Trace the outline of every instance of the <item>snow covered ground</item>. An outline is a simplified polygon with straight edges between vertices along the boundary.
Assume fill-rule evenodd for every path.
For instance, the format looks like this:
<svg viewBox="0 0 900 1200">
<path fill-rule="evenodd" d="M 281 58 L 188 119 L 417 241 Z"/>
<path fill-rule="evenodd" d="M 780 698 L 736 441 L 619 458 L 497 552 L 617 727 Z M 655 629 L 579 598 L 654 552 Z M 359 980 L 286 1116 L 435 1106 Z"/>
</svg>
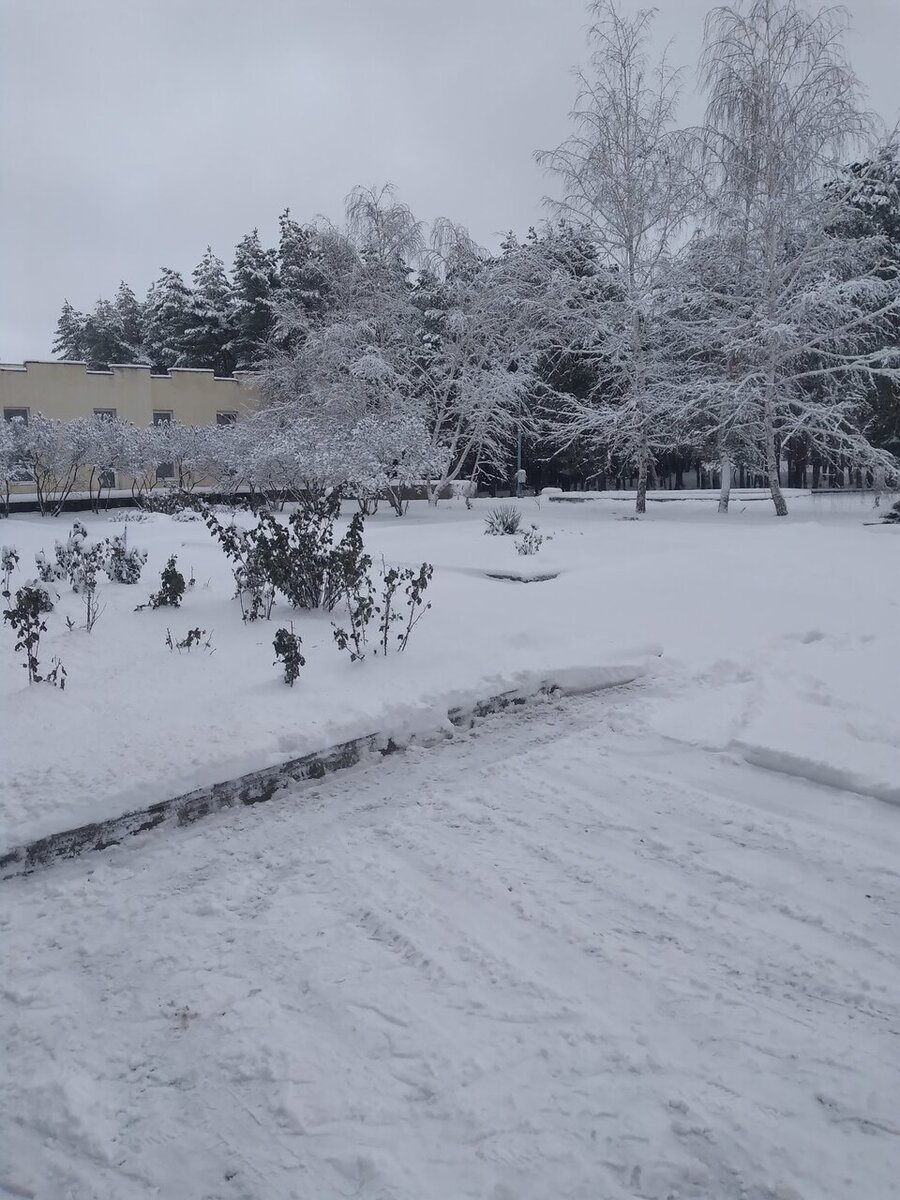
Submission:
<svg viewBox="0 0 900 1200">
<path fill-rule="evenodd" d="M 0 1195 L 38 1200 L 476 1200 L 886 1200 L 900 1195 L 900 805 L 900 724 L 900 527 L 870 527 L 871 501 L 795 497 L 786 522 L 755 501 L 720 519 L 709 502 L 657 504 L 638 522 L 619 501 L 521 506 L 553 539 L 534 560 L 518 560 L 509 540 L 481 536 L 483 510 L 452 505 L 372 522 L 369 545 L 389 561 L 436 563 L 432 609 L 404 657 L 352 666 L 337 654 L 326 618 L 293 615 L 311 661 L 295 689 L 284 688 L 272 664 L 273 625 L 242 626 L 224 560 L 202 526 L 161 517 L 130 532 L 152 557 L 138 588 L 104 587 L 108 609 L 92 636 L 59 628 L 81 601 L 65 594 L 44 651 L 64 656 L 70 688 L 25 687 L 7 630 L 0 661 L 3 799 L 0 848 L 368 731 L 437 722 L 451 699 L 500 691 L 525 673 L 622 660 L 624 648 L 660 641 L 666 650 L 645 679 L 624 689 L 507 711 L 436 749 L 420 749 L 290 790 L 259 808 L 232 811 L 0 885 Z M 198 578 L 180 613 L 134 612 L 173 549 Z M 28 557 L 70 526 L 26 517 L 2 523 L 0 539 Z M 164 646 L 165 628 L 214 628 L 214 656 L 171 655 Z M 484 576 L 526 562 L 559 571 L 555 580 L 525 585 Z M 91 520 L 92 537 L 120 528 Z"/>
<path fill-rule="evenodd" d="M 227 560 L 204 526 L 160 516 L 130 528 L 130 543 L 147 549 L 151 557 L 138 586 L 102 585 L 106 611 L 92 634 L 66 631 L 64 617 L 83 622 L 81 601 L 66 589 L 42 642 L 42 661 L 58 653 L 68 670 L 67 690 L 27 686 L 7 626 L 0 630 L 0 723 L 4 741 L 0 796 L 0 848 L 151 803 L 353 737 L 438 724 L 450 704 L 513 687 L 526 673 L 616 663 L 647 643 L 663 645 L 652 706 L 656 731 L 711 747 L 741 745 L 749 757 L 887 799 L 900 799 L 900 725 L 896 718 L 896 681 L 900 673 L 900 527 L 864 525 L 876 518 L 870 496 L 791 497 L 792 516 L 778 522 L 767 503 L 738 500 L 726 520 L 717 516 L 712 492 L 692 502 L 651 504 L 647 518 L 627 521 L 631 506 L 613 498 L 581 504 L 522 501 L 523 518 L 553 537 L 535 557 L 519 558 L 510 538 L 483 537 L 483 517 L 491 503 L 414 506 L 403 520 L 381 513 L 369 523 L 367 540 L 374 557 L 409 564 L 433 561 L 432 605 L 402 657 L 351 664 L 334 646 L 329 619 L 276 607 L 272 622 L 242 625 Z M 33 516 L 0 522 L 0 542 L 17 545 L 23 562 L 13 585 L 34 573 L 33 554 L 67 534 L 72 517 L 52 521 Z M 171 552 L 197 581 L 180 610 L 132 611 L 157 585 L 160 569 Z M 308 664 L 294 690 L 281 683 L 271 644 L 276 627 L 292 618 L 303 639 Z M 211 631 L 215 653 L 172 654 L 164 645 L 167 627 L 179 638 L 193 625 Z M 555 580 L 526 584 L 486 578 L 488 570 L 559 572 Z M 92 539 L 124 528 L 101 518 L 85 518 Z"/>
<path fill-rule="evenodd" d="M 221 816 L 2 884 L 0 1014 L 0 1195 L 48 1200 L 338 1200 L 849 1200 L 885 1200 L 900 1195 L 900 808 L 754 768 L 735 753 L 712 753 L 652 732 L 652 683 L 545 705 L 492 718 L 438 750 L 419 750 L 288 793 L 261 807 Z"/>
</svg>

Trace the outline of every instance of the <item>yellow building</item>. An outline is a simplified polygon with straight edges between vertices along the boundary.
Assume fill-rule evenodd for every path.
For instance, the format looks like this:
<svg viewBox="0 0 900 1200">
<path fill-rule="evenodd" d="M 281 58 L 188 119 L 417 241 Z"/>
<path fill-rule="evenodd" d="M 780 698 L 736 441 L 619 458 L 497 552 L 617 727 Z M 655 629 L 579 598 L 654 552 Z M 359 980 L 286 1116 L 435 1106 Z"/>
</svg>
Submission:
<svg viewBox="0 0 900 1200">
<path fill-rule="evenodd" d="M 258 405 L 260 396 L 253 386 L 251 373 L 239 373 L 235 378 L 217 378 L 211 369 L 175 368 L 166 375 L 153 375 L 148 365 L 114 365 L 105 371 L 88 370 L 83 362 L 29 360 L 21 364 L 0 364 L 0 405 L 4 419 L 26 419 L 37 412 L 60 421 L 95 416 L 116 417 L 138 426 L 173 423 L 199 426 L 231 423 Z M 12 488 L 18 493 L 32 490 L 24 481 Z M 112 486 L 129 487 L 131 482 L 119 478 Z"/>
<path fill-rule="evenodd" d="M 148 365 L 116 365 L 105 371 L 88 370 L 83 362 L 30 360 L 22 364 L 0 364 L 0 404 L 7 419 L 39 412 L 49 417 L 65 420 L 94 415 L 113 415 L 140 426 L 148 426 L 165 418 L 182 424 L 203 425 L 230 422 L 258 404 L 259 396 L 252 386 L 252 376 L 240 374 L 234 378 L 217 378 L 211 369 L 173 368 L 168 375 L 153 375 Z"/>
</svg>

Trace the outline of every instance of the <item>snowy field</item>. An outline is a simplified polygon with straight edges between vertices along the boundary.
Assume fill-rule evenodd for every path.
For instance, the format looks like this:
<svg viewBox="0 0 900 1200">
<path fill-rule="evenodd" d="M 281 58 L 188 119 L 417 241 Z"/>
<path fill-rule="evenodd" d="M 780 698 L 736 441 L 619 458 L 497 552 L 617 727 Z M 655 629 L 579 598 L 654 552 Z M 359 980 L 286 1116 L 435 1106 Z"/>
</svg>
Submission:
<svg viewBox="0 0 900 1200">
<path fill-rule="evenodd" d="M 390 562 L 434 561 L 433 605 L 403 657 L 349 665 L 333 646 L 328 618 L 293 614 L 310 662 L 293 691 L 280 682 L 270 643 L 277 623 L 242 626 L 225 559 L 202 525 L 158 517 L 129 531 L 151 558 L 138 587 L 103 585 L 107 610 L 92 635 L 65 632 L 63 614 L 80 619 L 80 600 L 65 592 L 46 641 L 70 671 L 66 692 L 24 684 L 7 629 L 2 649 L 3 844 L 8 845 L 376 729 L 432 727 L 452 698 L 493 693 L 533 672 L 622 661 L 643 644 L 664 647 L 645 678 L 626 688 L 505 713 L 435 749 L 419 749 L 285 792 L 268 804 L 162 832 L 0 886 L 0 1057 L 0 1195 L 38 1200 L 551 1200 L 886 1200 L 900 1195 L 900 898 L 900 527 L 874 526 L 870 499 L 793 497 L 787 521 L 750 499 L 722 520 L 709 500 L 657 504 L 638 522 L 621 501 L 520 505 L 551 540 L 534 559 L 517 559 L 511 540 L 482 536 L 483 503 L 372 520 L 368 544 Z M 180 612 L 136 612 L 172 550 L 198 580 Z M 0 539 L 29 557 L 71 526 L 30 517 L 2 522 Z M 169 654 L 164 633 L 212 628 L 215 655 Z M 556 580 L 526 585 L 489 579 L 484 572 L 523 566 L 559 571 Z M 91 537 L 122 528 L 93 518 Z"/>
<path fill-rule="evenodd" d="M 580 504 L 522 501 L 524 519 L 552 537 L 535 557 L 518 557 L 511 537 L 483 537 L 483 517 L 491 503 L 414 506 L 403 520 L 381 513 L 368 524 L 367 542 L 376 562 L 436 564 L 428 611 L 403 656 L 351 664 L 334 645 L 329 617 L 276 607 L 270 623 L 242 624 L 228 561 L 204 526 L 160 516 L 129 527 L 129 543 L 149 550 L 150 559 L 137 586 L 100 583 L 106 610 L 92 634 L 66 631 L 65 615 L 83 624 L 83 604 L 66 586 L 40 647 L 44 666 L 58 653 L 68 670 L 68 688 L 27 687 L 8 626 L 0 630 L 0 718 L 4 735 L 4 769 L 0 783 L 0 848 L 128 810 L 368 733 L 435 727 L 457 700 L 494 694 L 534 673 L 620 662 L 648 644 L 664 648 L 647 708 L 657 732 L 713 748 L 738 745 L 754 760 L 887 799 L 900 800 L 900 730 L 896 716 L 896 683 L 900 669 L 900 527 L 875 526 L 870 497 L 792 497 L 792 516 L 778 522 L 767 502 L 737 500 L 727 520 L 717 516 L 712 492 L 700 500 L 652 504 L 646 519 L 629 521 L 630 504 L 612 499 Z M 22 560 L 12 586 L 34 573 L 33 554 L 66 536 L 72 517 L 51 521 L 30 515 L 1 522 L 0 541 L 17 546 Z M 180 610 L 132 611 L 157 586 L 160 568 L 174 551 L 180 568 L 197 579 Z M 308 664 L 294 689 L 285 688 L 273 659 L 274 629 L 292 619 L 302 637 Z M 170 653 L 165 644 L 167 627 L 179 638 L 196 625 L 210 632 L 215 652 Z M 487 578 L 486 571 L 559 571 L 554 580 L 526 585 Z M 122 531 L 123 524 L 89 516 L 85 520 L 91 540 Z"/>
<path fill-rule="evenodd" d="M 900 1194 L 900 808 L 772 773 L 652 733 L 642 688 L 505 713 L 448 744 L 340 775 L 254 809 L 224 815 L 4 884 L 0 922 L 5 970 L 0 995 L 0 1032 L 5 1078 L 0 1097 L 0 1195 L 48 1200 L 339 1200 L 887 1200 Z"/>
</svg>

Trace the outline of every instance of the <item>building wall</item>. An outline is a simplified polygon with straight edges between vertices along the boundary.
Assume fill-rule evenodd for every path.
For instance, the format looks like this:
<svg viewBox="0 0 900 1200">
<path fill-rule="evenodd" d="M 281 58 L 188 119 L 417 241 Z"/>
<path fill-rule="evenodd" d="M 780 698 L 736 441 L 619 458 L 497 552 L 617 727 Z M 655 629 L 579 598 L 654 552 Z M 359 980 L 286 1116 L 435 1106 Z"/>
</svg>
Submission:
<svg viewBox="0 0 900 1200">
<path fill-rule="evenodd" d="M 53 418 L 66 420 L 93 415 L 94 409 L 114 409 L 119 418 L 141 426 L 150 426 L 154 411 L 171 412 L 174 421 L 182 424 L 215 425 L 218 412 L 236 413 L 238 417 L 258 406 L 260 397 L 248 375 L 227 379 L 215 378 L 212 370 L 175 368 L 166 376 L 151 375 L 149 366 L 114 366 L 108 371 L 88 371 L 83 363 L 28 361 L 21 365 L 0 365 L 0 408 L 21 408 Z"/>
<path fill-rule="evenodd" d="M 251 373 L 241 373 L 235 378 L 216 378 L 211 369 L 174 369 L 166 376 L 151 375 L 149 366 L 127 365 L 113 366 L 107 371 L 89 371 L 82 362 L 27 361 L 23 364 L 0 364 L 0 419 L 5 419 L 9 410 L 22 410 L 60 420 L 93 416 L 96 409 L 114 410 L 115 416 L 136 425 L 146 427 L 152 425 L 154 413 L 167 413 L 175 423 L 187 425 L 216 425 L 219 413 L 233 414 L 238 419 L 258 406 L 261 397 L 254 387 Z M 24 496 L 33 493 L 33 484 L 22 482 L 11 486 L 13 494 Z M 120 473 L 116 479 L 117 489 L 129 489 L 134 481 Z M 89 473 L 81 472 L 75 490 L 86 490 L 89 485 Z"/>
</svg>

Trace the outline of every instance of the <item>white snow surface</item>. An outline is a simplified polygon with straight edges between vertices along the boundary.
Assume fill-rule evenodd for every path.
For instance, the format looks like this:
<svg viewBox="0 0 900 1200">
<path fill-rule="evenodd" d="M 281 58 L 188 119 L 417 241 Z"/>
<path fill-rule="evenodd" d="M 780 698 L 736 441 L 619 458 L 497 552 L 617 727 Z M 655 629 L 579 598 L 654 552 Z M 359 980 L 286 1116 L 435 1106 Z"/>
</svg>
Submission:
<svg viewBox="0 0 900 1200">
<path fill-rule="evenodd" d="M 0 1196 L 61 1200 L 886 1200 L 900 1195 L 900 733 L 900 528 L 868 527 L 871 501 L 795 499 L 784 522 L 756 502 L 719 519 L 712 504 L 658 504 L 643 521 L 623 521 L 620 502 L 522 507 L 552 540 L 537 558 L 561 570 L 557 580 L 521 585 L 485 579 L 485 569 L 518 564 L 512 539 L 482 537 L 480 515 L 456 504 L 371 523 L 370 546 L 389 561 L 436 563 L 433 604 L 404 657 L 352 666 L 337 655 L 326 618 L 293 614 L 311 662 L 293 691 L 279 682 L 270 643 L 277 624 L 242 626 L 224 560 L 201 525 L 157 518 L 129 532 L 152 556 L 138 588 L 103 587 L 108 609 L 92 635 L 58 629 L 81 602 L 65 592 L 42 658 L 60 652 L 70 672 L 67 691 L 25 686 L 7 630 L 0 661 L 3 802 L 0 847 L 374 730 L 429 729 L 453 704 L 553 677 L 571 693 L 645 673 L 629 686 L 511 709 L 447 740 L 287 790 L 266 804 L 143 835 L 121 846 L 0 885 Z M 172 549 L 198 578 L 180 613 L 135 612 Z M 70 522 L 3 521 L 0 540 L 29 555 L 69 528 Z M 197 624 L 214 630 L 214 656 L 168 654 L 163 639 Z M 122 528 L 91 520 L 92 536 Z"/>
<path fill-rule="evenodd" d="M 651 704 L 657 731 L 705 746 L 741 745 L 749 757 L 828 783 L 895 800 L 900 779 L 900 723 L 896 716 L 896 682 L 900 674 L 900 527 L 866 527 L 876 517 L 870 496 L 795 497 L 789 518 L 779 521 L 766 503 L 735 504 L 726 519 L 709 503 L 658 503 L 642 521 L 623 520 L 630 506 L 608 498 L 581 505 L 520 500 L 523 522 L 552 537 L 536 556 L 518 556 L 512 537 L 484 537 L 483 517 L 494 502 L 414 504 L 402 520 L 383 512 L 368 523 L 367 543 L 376 562 L 436 565 L 427 612 L 403 655 L 351 664 L 334 646 L 330 618 L 276 606 L 272 621 L 242 625 L 228 562 L 202 523 L 160 517 L 129 527 L 129 543 L 150 551 L 141 583 L 133 587 L 100 582 L 105 612 L 92 634 L 65 631 L 65 615 L 83 624 L 82 602 L 65 587 L 41 644 L 42 664 L 58 653 L 69 672 L 66 692 L 27 684 L 8 625 L 0 629 L 0 725 L 4 763 L 0 779 L 0 849 L 136 808 L 369 733 L 404 734 L 441 725 L 447 710 L 573 668 L 631 666 L 634 649 L 658 643 L 665 656 L 651 664 L 658 686 Z M 0 542 L 17 546 L 22 560 L 12 587 L 34 574 L 33 554 L 67 535 L 73 517 L 53 520 L 25 516 L 0 522 Z M 159 570 L 172 552 L 196 582 L 180 610 L 132 611 L 158 586 Z M 283 686 L 272 648 L 274 630 L 292 619 L 309 662 L 293 690 Z M 167 627 L 178 638 L 195 625 L 211 632 L 215 653 L 170 653 L 164 645 Z M 486 578 L 486 570 L 559 571 L 556 579 L 524 584 Z M 122 531 L 122 523 L 86 516 L 90 540 Z"/>
<path fill-rule="evenodd" d="M 2 884 L 2 938 L 0 1138 L 0 1195 L 51 1200 L 339 1200 L 849 1200 L 900 1196 L 900 936 L 900 809 L 758 769 L 732 753 L 713 754 L 654 733 L 647 723 L 647 683 L 617 692 L 541 704 L 489 719 L 437 750 L 422 749 L 294 789 L 265 805 L 219 816 Z"/>
</svg>

